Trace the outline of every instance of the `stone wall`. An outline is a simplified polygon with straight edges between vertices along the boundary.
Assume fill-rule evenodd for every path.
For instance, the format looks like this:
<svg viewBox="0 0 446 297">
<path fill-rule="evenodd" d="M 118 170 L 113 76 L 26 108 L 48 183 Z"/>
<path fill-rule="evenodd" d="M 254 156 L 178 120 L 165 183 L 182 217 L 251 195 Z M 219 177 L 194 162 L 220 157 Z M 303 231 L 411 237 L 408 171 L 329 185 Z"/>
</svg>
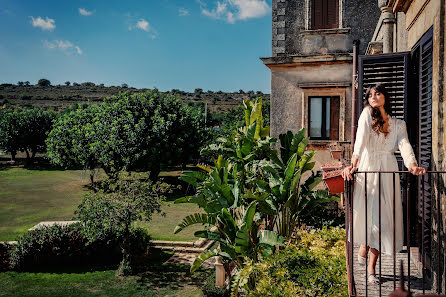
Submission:
<svg viewBox="0 0 446 297">
<path fill-rule="evenodd" d="M 335 29 L 315 30 L 310 30 L 311 26 L 311 0 L 273 0 L 272 5 L 272 56 L 307 55 L 311 55 L 352 52 L 352 41 L 356 39 L 361 41 L 359 52 L 361 54 L 365 54 L 368 42 L 371 40 L 375 27 L 380 15 L 380 11 L 375 1 L 339 0 L 339 6 L 340 10 L 339 17 L 339 27 Z"/>
</svg>

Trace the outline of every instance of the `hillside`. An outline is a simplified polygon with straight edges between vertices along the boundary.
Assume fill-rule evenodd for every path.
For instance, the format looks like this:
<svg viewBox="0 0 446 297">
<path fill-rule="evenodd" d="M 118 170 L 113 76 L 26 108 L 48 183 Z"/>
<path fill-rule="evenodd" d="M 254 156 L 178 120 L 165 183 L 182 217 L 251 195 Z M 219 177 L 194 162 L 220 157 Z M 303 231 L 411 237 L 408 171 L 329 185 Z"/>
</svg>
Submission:
<svg viewBox="0 0 446 297">
<path fill-rule="evenodd" d="M 61 85 L 54 86 L 24 85 L 0 84 L 0 105 L 7 103 L 18 106 L 49 108 L 57 110 L 61 110 L 72 104 L 87 102 L 97 103 L 101 102 L 104 98 L 117 95 L 121 92 L 128 91 L 134 93 L 147 91 L 147 89 L 126 88 L 113 86 L 108 87 L 101 85 L 95 85 L 89 82 L 88 85 L 74 85 L 69 86 Z M 175 89 L 169 92 L 179 97 L 187 104 L 199 104 L 207 103 L 210 112 L 217 113 L 225 113 L 229 108 L 234 108 L 241 104 L 242 100 L 262 96 L 264 100 L 269 101 L 269 94 L 255 93 L 252 91 L 249 92 L 227 93 L 221 91 L 215 92 L 209 91 L 205 92 L 200 89 L 196 89 L 194 93 L 185 92 Z"/>
</svg>

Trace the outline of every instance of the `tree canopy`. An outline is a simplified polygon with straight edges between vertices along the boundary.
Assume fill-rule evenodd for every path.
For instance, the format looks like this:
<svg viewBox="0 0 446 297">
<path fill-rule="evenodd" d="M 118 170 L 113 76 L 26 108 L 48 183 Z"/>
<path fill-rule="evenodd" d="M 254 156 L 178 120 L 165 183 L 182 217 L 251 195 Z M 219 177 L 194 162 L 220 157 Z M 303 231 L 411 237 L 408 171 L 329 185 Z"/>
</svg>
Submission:
<svg viewBox="0 0 446 297">
<path fill-rule="evenodd" d="M 90 170 L 100 166 L 110 177 L 122 171 L 130 171 L 149 170 L 153 178 L 157 177 L 162 164 L 173 165 L 185 163 L 191 158 L 198 156 L 200 147 L 207 139 L 208 132 L 204 124 L 204 117 L 199 110 L 182 105 L 180 99 L 168 94 L 163 94 L 154 89 L 145 93 L 131 94 L 127 92 L 114 97 L 108 98 L 101 104 L 85 106 L 61 114 L 47 140 L 48 148 L 48 155 L 54 163 L 65 167 L 80 166 Z"/>
</svg>

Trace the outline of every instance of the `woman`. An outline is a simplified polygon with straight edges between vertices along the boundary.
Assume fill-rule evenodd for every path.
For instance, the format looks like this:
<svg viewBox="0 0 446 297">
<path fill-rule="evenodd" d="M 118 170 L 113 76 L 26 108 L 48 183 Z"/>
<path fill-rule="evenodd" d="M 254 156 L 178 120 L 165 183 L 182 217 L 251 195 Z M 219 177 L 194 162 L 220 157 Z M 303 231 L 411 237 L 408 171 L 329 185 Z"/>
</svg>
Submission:
<svg viewBox="0 0 446 297">
<path fill-rule="evenodd" d="M 391 117 L 391 106 L 388 94 L 382 83 L 368 88 L 364 102 L 364 108 L 359 119 L 356 140 L 350 166 L 346 167 L 342 174 L 344 179 L 352 180 L 352 174 L 356 171 L 398 171 L 398 166 L 396 158 L 393 153 L 399 149 L 403 158 L 405 165 L 412 174 L 416 175 L 425 174 L 425 169 L 418 166 L 411 146 L 408 140 L 405 121 Z M 360 245 L 358 260 L 361 264 L 365 264 L 366 254 L 370 249 L 370 255 L 367 270 L 369 274 L 368 281 L 374 284 L 379 284 L 375 269 L 377 260 L 380 252 L 393 255 L 393 185 L 395 184 L 395 251 L 400 251 L 403 246 L 403 216 L 399 178 L 399 174 L 381 173 L 381 252 L 379 244 L 379 177 L 377 173 L 369 173 L 367 177 L 367 208 L 365 204 L 365 174 L 357 174 L 354 189 L 353 207 L 354 243 Z M 365 213 L 367 209 L 367 242 L 365 237 Z M 393 175 L 395 179 L 395 183 L 391 180 Z"/>
</svg>

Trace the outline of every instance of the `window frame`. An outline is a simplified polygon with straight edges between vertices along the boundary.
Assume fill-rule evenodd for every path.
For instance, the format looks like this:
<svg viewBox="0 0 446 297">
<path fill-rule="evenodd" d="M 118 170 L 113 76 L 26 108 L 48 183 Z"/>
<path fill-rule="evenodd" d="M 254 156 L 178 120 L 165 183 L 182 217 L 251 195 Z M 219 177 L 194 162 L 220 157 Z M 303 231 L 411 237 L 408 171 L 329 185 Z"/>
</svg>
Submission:
<svg viewBox="0 0 446 297">
<path fill-rule="evenodd" d="M 309 127 L 308 114 L 309 116 L 308 101 L 308 97 L 314 97 L 335 96 L 339 98 L 339 116 L 338 135 L 338 139 L 332 139 L 334 140 L 326 139 L 327 140 L 310 139 L 310 144 L 326 144 L 345 141 L 349 134 L 346 135 L 346 125 L 345 121 L 350 119 L 346 115 L 346 101 L 347 95 L 351 95 L 351 82 L 335 82 L 333 83 L 325 83 L 322 85 L 318 83 L 302 83 L 297 86 L 302 90 L 301 111 L 302 109 L 301 118 L 301 127 L 305 127 L 306 131 L 305 135 L 309 138 Z"/>
<path fill-rule="evenodd" d="M 310 138 L 310 140 L 319 140 L 334 141 L 339 139 L 339 123 L 337 123 L 338 129 L 338 134 L 336 139 L 330 139 L 331 125 L 331 121 L 329 127 L 327 127 L 327 120 L 326 122 L 327 112 L 327 104 L 332 105 L 331 100 L 336 100 L 338 101 L 337 105 L 340 105 L 340 96 L 326 96 L 328 95 L 322 96 L 312 95 L 308 97 L 308 135 Z M 316 99 L 317 98 L 322 98 L 322 108 L 321 113 L 322 111 L 321 120 L 322 120 L 321 127 L 321 136 L 319 137 L 315 136 L 311 136 L 311 103 L 312 99 Z M 340 108 L 338 111 L 338 120 L 340 117 Z M 329 132 L 327 136 L 327 128 Z M 329 100 L 326 99 L 331 99 Z"/>
<path fill-rule="evenodd" d="M 325 28 L 323 24 L 321 24 L 321 28 L 317 27 L 316 28 L 315 19 L 315 11 L 314 7 L 315 3 L 314 2 L 318 0 L 306 0 L 306 15 L 305 30 L 324 30 L 337 29 L 342 28 L 343 24 L 342 20 L 343 14 L 342 15 L 343 4 L 343 0 L 336 0 L 336 13 L 335 11 L 336 19 L 336 25 L 332 27 L 328 27 L 328 23 L 326 27 Z M 327 9 L 327 14 L 325 22 L 327 23 L 328 21 L 328 11 Z M 324 1 L 330 1 L 328 0 L 321 0 Z"/>
</svg>

